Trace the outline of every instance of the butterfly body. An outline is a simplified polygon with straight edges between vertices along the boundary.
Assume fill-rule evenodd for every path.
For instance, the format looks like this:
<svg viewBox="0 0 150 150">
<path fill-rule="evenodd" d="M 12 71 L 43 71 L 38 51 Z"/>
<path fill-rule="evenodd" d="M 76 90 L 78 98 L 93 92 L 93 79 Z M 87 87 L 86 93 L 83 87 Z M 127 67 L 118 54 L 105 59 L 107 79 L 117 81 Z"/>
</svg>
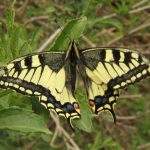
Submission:
<svg viewBox="0 0 150 150">
<path fill-rule="evenodd" d="M 129 85 L 139 81 L 146 77 L 150 76 L 150 66 L 148 60 L 138 53 L 131 50 L 120 48 L 92 48 L 81 50 L 79 49 L 74 41 L 72 41 L 69 46 L 67 51 L 63 52 L 45 52 L 22 57 L 16 59 L 12 61 L 5 67 L 4 72 L 0 77 L 0 88 L 5 89 L 12 89 L 16 91 L 25 95 L 34 96 L 38 96 L 40 103 L 50 110 L 55 111 L 58 115 L 63 116 L 71 123 L 71 119 L 80 118 L 80 108 L 77 100 L 74 93 L 76 89 L 76 78 L 79 74 L 83 82 L 86 90 L 87 98 L 89 101 L 89 105 L 93 110 L 97 114 L 103 110 L 107 110 L 111 112 L 114 118 L 114 122 L 116 120 L 114 112 L 113 107 L 119 95 L 120 89 L 124 88 Z"/>
</svg>

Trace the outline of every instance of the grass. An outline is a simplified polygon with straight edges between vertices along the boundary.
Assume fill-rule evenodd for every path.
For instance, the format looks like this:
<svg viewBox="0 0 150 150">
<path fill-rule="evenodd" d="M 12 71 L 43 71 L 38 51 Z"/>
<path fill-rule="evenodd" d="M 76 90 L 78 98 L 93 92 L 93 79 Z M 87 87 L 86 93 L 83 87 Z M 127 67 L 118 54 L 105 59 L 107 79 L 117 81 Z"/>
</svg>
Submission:
<svg viewBox="0 0 150 150">
<path fill-rule="evenodd" d="M 82 1 L 84 0 L 72 1 L 42 1 L 38 0 L 36 1 L 20 0 L 12 3 L 12 1 L 1 1 L 0 4 L 0 55 L 0 66 L 3 66 L 10 61 L 20 56 L 39 51 L 60 50 L 67 49 L 69 40 L 68 36 L 72 39 L 78 40 L 81 49 L 82 48 L 97 46 L 104 46 L 127 47 L 131 49 L 138 50 L 148 58 L 150 58 L 149 48 L 150 26 L 149 12 L 150 8 L 150 2 L 146 1 L 128 0 L 126 2 L 122 1 L 104 0 L 100 1 L 96 0 Z M 53 115 L 49 118 L 49 112 L 42 106 L 38 102 L 37 98 L 29 98 L 10 91 L 0 91 L 0 123 L 1 128 L 4 123 L 10 128 L 3 127 L 0 131 L 0 150 L 7 149 L 36 149 L 69 149 L 70 147 L 74 149 L 107 150 L 120 150 L 124 149 L 145 150 L 150 148 L 149 138 L 150 140 L 150 101 L 149 103 L 150 80 L 147 79 L 122 91 L 121 96 L 117 102 L 115 110 L 118 120 L 116 125 L 113 124 L 113 121 L 109 113 L 101 113 L 99 117 L 93 117 L 91 121 L 90 117 L 91 113 L 86 105 L 85 94 L 80 88 L 76 93 L 79 100 L 81 100 L 83 111 L 83 119 L 80 121 L 74 120 L 74 125 L 83 130 L 77 130 L 73 134 L 68 125 L 62 117 L 58 128 L 54 125 L 58 119 L 57 117 Z M 58 23 L 64 29 L 55 40 L 49 40 L 59 28 Z M 14 130 L 14 124 L 18 125 L 19 121 L 26 124 L 24 129 L 16 128 Z M 28 130 L 27 128 L 32 126 L 34 129 L 40 126 L 39 132 L 32 130 Z M 47 125 L 52 134 L 45 134 L 47 131 Z M 48 41 L 48 43 L 43 49 L 43 45 Z M 54 21 L 57 20 L 58 24 Z"/>
</svg>

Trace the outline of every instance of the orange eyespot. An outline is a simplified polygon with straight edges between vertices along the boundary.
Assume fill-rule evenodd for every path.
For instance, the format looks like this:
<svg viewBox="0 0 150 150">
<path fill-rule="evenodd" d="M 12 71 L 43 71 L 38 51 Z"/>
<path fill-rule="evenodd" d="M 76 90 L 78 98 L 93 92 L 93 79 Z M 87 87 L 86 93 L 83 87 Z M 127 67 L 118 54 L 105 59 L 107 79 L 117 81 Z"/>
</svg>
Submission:
<svg viewBox="0 0 150 150">
<path fill-rule="evenodd" d="M 91 99 L 89 102 L 90 107 L 92 108 L 96 105 L 95 104 Z"/>
<path fill-rule="evenodd" d="M 76 110 L 79 109 L 79 104 L 77 103 L 72 104 L 74 105 L 74 109 Z"/>
</svg>

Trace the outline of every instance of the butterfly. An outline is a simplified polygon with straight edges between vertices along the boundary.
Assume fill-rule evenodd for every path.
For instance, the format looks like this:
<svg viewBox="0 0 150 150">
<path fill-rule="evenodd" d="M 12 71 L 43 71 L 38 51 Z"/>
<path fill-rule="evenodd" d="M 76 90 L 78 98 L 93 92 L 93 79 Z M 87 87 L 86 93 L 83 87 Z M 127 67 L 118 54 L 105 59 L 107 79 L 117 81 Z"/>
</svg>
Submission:
<svg viewBox="0 0 150 150">
<path fill-rule="evenodd" d="M 34 96 L 38 97 L 41 104 L 45 106 L 49 110 L 54 111 L 60 116 L 64 116 L 72 128 L 71 120 L 77 118 L 81 118 L 80 111 L 80 107 L 78 102 L 75 96 L 76 84 L 76 80 L 79 75 L 83 81 L 89 103 L 89 107 L 93 110 L 95 114 L 99 114 L 100 111 L 106 110 L 110 111 L 116 123 L 116 119 L 114 111 L 114 105 L 116 102 L 116 100 L 119 96 L 120 90 L 145 78 L 150 76 L 150 65 L 147 59 L 143 56 L 137 52 L 128 49 L 120 48 L 91 48 L 80 50 L 74 40 L 69 45 L 67 51 L 63 52 L 58 52 L 53 51 L 34 54 L 18 58 L 12 61 L 3 69 L 4 73 L 0 77 L 0 89 L 11 89 L 28 96 Z"/>
</svg>

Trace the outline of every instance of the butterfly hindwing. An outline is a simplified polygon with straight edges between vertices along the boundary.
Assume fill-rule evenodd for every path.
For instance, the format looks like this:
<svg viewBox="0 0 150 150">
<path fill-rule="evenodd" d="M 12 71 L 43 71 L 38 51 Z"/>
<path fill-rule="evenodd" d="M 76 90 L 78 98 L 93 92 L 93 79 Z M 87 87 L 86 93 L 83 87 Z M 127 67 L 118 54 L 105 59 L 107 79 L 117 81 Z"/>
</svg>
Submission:
<svg viewBox="0 0 150 150">
<path fill-rule="evenodd" d="M 4 72 L 0 77 L 0 88 L 7 89 L 12 89 L 16 91 L 25 95 L 34 96 L 38 96 L 39 98 L 40 103 L 46 107 L 47 109 L 55 111 L 58 115 L 63 116 L 67 119 L 70 124 L 71 119 L 80 117 L 79 108 L 78 104 L 74 96 L 74 90 L 69 86 L 67 86 L 68 78 L 67 76 L 72 76 L 69 74 L 71 73 L 66 70 L 66 67 L 69 67 L 67 62 L 65 60 L 65 53 L 63 52 L 44 52 L 46 53 L 41 53 L 33 55 L 22 57 L 19 58 L 12 61 L 5 67 Z"/>
</svg>

